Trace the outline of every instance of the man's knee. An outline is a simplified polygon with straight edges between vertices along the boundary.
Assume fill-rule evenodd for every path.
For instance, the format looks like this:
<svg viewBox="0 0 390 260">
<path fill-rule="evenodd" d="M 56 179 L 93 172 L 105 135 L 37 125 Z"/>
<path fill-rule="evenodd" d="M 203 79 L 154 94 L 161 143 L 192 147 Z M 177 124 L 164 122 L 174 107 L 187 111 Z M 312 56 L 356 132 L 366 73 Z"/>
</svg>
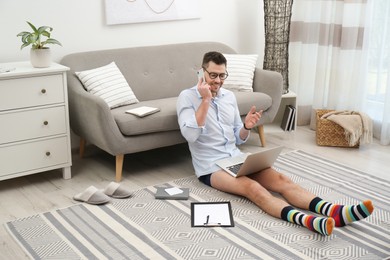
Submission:
<svg viewBox="0 0 390 260">
<path fill-rule="evenodd" d="M 287 176 L 280 173 L 278 173 L 278 175 L 275 181 L 277 186 L 278 187 L 283 191 L 287 189 L 290 189 L 292 185 L 295 185 L 295 183 Z"/>
<path fill-rule="evenodd" d="M 246 198 L 247 196 L 249 199 L 253 199 L 256 198 L 256 200 L 263 200 L 267 198 L 269 192 L 257 182 L 255 181 L 251 181 L 251 182 L 247 184 L 245 188 L 245 191 L 247 194 Z"/>
</svg>

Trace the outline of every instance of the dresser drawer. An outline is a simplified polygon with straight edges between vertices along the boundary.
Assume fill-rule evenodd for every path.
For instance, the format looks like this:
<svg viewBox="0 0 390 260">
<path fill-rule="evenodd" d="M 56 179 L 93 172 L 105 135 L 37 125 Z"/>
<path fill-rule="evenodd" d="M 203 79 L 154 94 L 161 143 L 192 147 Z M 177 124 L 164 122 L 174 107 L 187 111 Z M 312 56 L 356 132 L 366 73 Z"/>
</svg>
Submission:
<svg viewBox="0 0 390 260">
<path fill-rule="evenodd" d="M 69 149 L 66 136 L 57 138 L 40 141 L 26 143 L 9 146 L 0 146 L 0 176 L 4 176 L 8 174 L 20 173 L 23 172 L 67 163 L 71 160 L 68 156 Z"/>
<path fill-rule="evenodd" d="M 12 111 L 8 113 L 0 113 L 0 144 L 8 143 L 16 141 L 26 140 L 36 138 L 66 133 L 66 115 L 64 106 L 60 106 L 58 107 L 54 107 L 37 109 L 20 111 Z"/>
<path fill-rule="evenodd" d="M 19 78 L 15 79 L 6 79 L 0 81 L 0 111 L 28 107 L 60 103 L 64 102 L 63 75 L 47 75 L 49 76 Z"/>
</svg>

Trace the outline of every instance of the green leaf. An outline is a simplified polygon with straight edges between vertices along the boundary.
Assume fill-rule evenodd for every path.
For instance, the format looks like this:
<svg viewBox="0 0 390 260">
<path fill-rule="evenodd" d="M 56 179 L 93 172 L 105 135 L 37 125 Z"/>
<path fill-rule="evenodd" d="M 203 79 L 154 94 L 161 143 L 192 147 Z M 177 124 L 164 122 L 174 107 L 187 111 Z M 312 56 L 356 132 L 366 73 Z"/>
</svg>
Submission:
<svg viewBox="0 0 390 260">
<path fill-rule="evenodd" d="M 27 42 L 23 44 L 22 45 L 20 49 L 24 49 L 23 48 L 28 46 L 31 44 Z"/>
<path fill-rule="evenodd" d="M 39 27 L 37 31 L 39 34 L 43 34 L 44 32 L 48 33 L 50 32 L 47 32 L 47 30 L 52 31 L 52 28 L 48 26 L 42 26 L 40 27 Z"/>
<path fill-rule="evenodd" d="M 28 42 L 28 38 L 29 38 L 31 34 L 30 33 L 22 35 L 22 42 L 24 43 Z"/>
<path fill-rule="evenodd" d="M 30 34 L 26 39 L 28 42 L 33 43 L 37 41 L 39 37 L 37 36 L 39 35 L 34 34 Z"/>
<path fill-rule="evenodd" d="M 21 49 L 31 44 L 32 49 L 38 49 L 45 48 L 44 45 L 47 44 L 57 44 L 61 46 L 63 45 L 57 40 L 50 38 L 51 36 L 51 32 L 54 28 L 47 26 L 41 26 L 37 29 L 33 24 L 27 21 L 28 25 L 32 28 L 33 32 L 31 32 L 23 31 L 17 34 L 17 37 L 21 37 L 22 45 L 21 44 Z M 47 37 L 46 41 L 43 40 L 42 37 Z"/>
<path fill-rule="evenodd" d="M 17 37 L 23 36 L 22 37 L 27 34 L 30 34 L 30 32 L 22 31 L 24 32 L 19 32 L 21 33 L 17 34 Z"/>
<path fill-rule="evenodd" d="M 41 44 L 45 44 L 43 43 L 48 44 L 57 44 L 61 46 L 63 45 L 58 41 L 58 40 L 50 38 L 51 39 L 47 39 L 47 40 Z"/>
<path fill-rule="evenodd" d="M 34 25 L 27 21 L 27 22 L 29 25 L 33 30 L 35 33 L 37 31 L 36 27 Z"/>
<path fill-rule="evenodd" d="M 43 30 L 42 35 L 47 37 L 50 38 L 50 33 L 46 31 L 44 31 Z"/>
</svg>

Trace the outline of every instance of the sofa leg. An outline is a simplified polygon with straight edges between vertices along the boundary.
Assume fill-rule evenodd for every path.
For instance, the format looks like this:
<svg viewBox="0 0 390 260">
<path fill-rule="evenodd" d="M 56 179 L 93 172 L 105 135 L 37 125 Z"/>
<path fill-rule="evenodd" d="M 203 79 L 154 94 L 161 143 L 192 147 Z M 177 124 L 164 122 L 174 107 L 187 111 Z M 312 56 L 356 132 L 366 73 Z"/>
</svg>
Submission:
<svg viewBox="0 0 390 260">
<path fill-rule="evenodd" d="M 266 145 L 264 130 L 264 126 L 263 125 L 259 125 L 258 128 L 258 132 L 260 140 L 262 147 L 265 147 Z"/>
<path fill-rule="evenodd" d="M 83 158 L 84 156 L 86 141 L 84 138 L 80 138 L 80 142 L 79 155 L 80 158 Z"/>
<path fill-rule="evenodd" d="M 119 154 L 121 155 L 116 155 L 116 182 L 120 182 L 122 178 L 122 173 L 124 157 L 124 154 Z"/>
</svg>

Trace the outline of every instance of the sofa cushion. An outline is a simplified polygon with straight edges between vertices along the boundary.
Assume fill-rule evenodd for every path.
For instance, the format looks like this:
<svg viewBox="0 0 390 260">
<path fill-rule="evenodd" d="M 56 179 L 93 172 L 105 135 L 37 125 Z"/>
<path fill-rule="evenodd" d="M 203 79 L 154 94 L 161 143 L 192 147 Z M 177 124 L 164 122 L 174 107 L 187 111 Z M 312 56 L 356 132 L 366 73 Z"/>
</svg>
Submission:
<svg viewBox="0 0 390 260">
<path fill-rule="evenodd" d="M 261 110 L 265 111 L 272 106 L 272 98 L 268 95 L 263 93 L 257 92 L 234 92 L 235 95 L 237 100 L 239 110 L 241 115 L 243 116 L 247 114 L 250 110 L 250 109 L 253 105 L 256 106 L 257 111 Z"/>
<path fill-rule="evenodd" d="M 168 131 L 179 130 L 179 126 L 177 121 L 176 105 L 177 97 L 169 98 L 148 101 L 144 101 L 137 104 L 119 107 L 111 110 L 111 112 L 122 134 L 126 136 L 130 136 L 150 133 Z M 251 106 L 255 105 L 257 110 L 266 110 L 271 106 L 272 102 L 271 97 L 263 93 L 251 92 L 234 92 L 237 99 L 239 109 L 242 116 L 245 116 L 250 110 Z M 125 113 L 125 111 L 134 108 L 142 106 L 158 107 L 162 110 L 154 114 L 141 118 L 131 114 Z"/>
<path fill-rule="evenodd" d="M 253 92 L 253 84 L 254 72 L 256 67 L 258 55 L 256 54 L 249 55 L 233 54 L 223 54 L 227 60 L 227 69 L 229 76 L 225 79 L 224 84 L 224 88 L 234 91 Z"/>
<path fill-rule="evenodd" d="M 108 64 L 108 65 L 93 69 L 79 72 L 74 72 L 78 77 L 87 91 L 103 99 L 111 109 L 119 106 L 131 104 L 139 102 L 126 80 L 119 69 L 114 62 Z"/>
<path fill-rule="evenodd" d="M 137 104 L 119 107 L 111 110 L 111 112 L 122 134 L 128 136 L 167 131 L 178 130 L 179 128 L 176 111 L 176 105 L 177 97 L 173 97 L 171 98 L 159 99 L 151 101 L 144 101 Z M 125 111 L 134 108 L 139 107 L 144 106 L 157 107 L 161 109 L 160 111 L 151 115 L 141 118 L 131 114 L 125 113 Z"/>
</svg>

